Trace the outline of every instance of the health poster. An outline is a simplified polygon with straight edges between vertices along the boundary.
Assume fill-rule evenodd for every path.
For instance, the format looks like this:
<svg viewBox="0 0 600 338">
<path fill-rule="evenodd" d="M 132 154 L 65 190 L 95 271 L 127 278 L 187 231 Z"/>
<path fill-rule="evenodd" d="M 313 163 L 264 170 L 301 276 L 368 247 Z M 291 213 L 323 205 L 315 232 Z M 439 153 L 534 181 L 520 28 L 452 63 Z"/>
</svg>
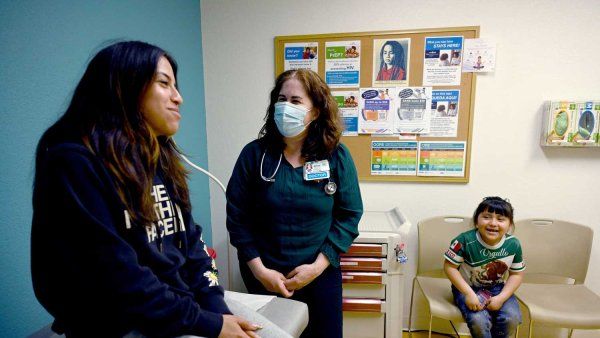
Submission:
<svg viewBox="0 0 600 338">
<path fill-rule="evenodd" d="M 394 101 L 396 96 L 395 93 L 396 89 L 392 87 L 388 88 L 360 88 L 358 127 L 359 134 L 394 134 L 394 124 L 395 120 L 393 115 L 395 106 Z"/>
<path fill-rule="evenodd" d="M 419 142 L 418 167 L 418 176 L 436 176 L 465 177 L 465 171 L 466 142 L 451 142 L 429 141 L 427 142 Z"/>
<path fill-rule="evenodd" d="M 463 40 L 463 36 L 451 36 L 447 37 L 425 37 L 425 50 L 423 72 L 423 86 L 429 86 L 452 85 L 460 85 L 461 81 L 462 54 Z"/>
<path fill-rule="evenodd" d="M 460 90 L 433 90 L 432 95 L 430 132 L 421 136 L 428 137 L 456 137 L 457 135 L 459 112 L 459 104 Z"/>
<path fill-rule="evenodd" d="M 372 141 L 371 148 L 371 175 L 415 176 L 417 171 L 417 141 Z"/>
<path fill-rule="evenodd" d="M 372 82 L 374 87 L 404 86 L 408 85 L 410 57 L 410 37 L 403 39 L 377 39 L 373 41 L 373 77 Z"/>
<path fill-rule="evenodd" d="M 493 42 L 482 39 L 465 39 L 464 53 L 463 72 L 493 72 L 495 68 L 496 46 Z"/>
<path fill-rule="evenodd" d="M 317 72 L 318 70 L 318 42 L 306 42 L 304 43 L 286 43 L 284 46 L 284 70 L 307 69 Z"/>
<path fill-rule="evenodd" d="M 337 103 L 340 116 L 341 120 L 343 121 L 344 127 L 342 134 L 344 136 L 358 136 L 358 103 L 359 91 L 332 91 L 332 95 Z"/>
<path fill-rule="evenodd" d="M 326 83 L 332 88 L 358 87 L 360 76 L 360 40 L 355 41 L 346 41 L 326 42 L 325 47 L 325 75 Z"/>
<path fill-rule="evenodd" d="M 430 132 L 430 123 L 432 98 L 431 94 L 432 92 L 431 87 L 402 87 L 398 89 L 395 119 L 395 132 L 405 134 L 418 134 Z"/>
</svg>

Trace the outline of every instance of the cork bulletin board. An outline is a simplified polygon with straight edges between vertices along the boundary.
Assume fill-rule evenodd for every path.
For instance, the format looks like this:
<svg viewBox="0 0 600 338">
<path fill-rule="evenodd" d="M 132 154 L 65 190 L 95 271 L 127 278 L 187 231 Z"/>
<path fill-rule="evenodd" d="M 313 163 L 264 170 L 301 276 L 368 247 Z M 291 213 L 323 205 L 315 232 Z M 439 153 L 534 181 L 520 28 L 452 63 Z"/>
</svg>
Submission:
<svg viewBox="0 0 600 338">
<path fill-rule="evenodd" d="M 316 60 L 313 65 L 321 77 L 325 79 L 325 42 L 344 41 L 359 41 L 361 50 L 359 84 L 361 88 L 377 87 L 373 84 L 374 60 L 373 48 L 377 40 L 387 39 L 394 40 L 410 39 L 410 45 L 408 61 L 406 65 L 406 82 L 405 86 L 416 87 L 423 85 L 423 76 L 425 45 L 425 39 L 433 37 L 461 36 L 465 39 L 479 38 L 479 27 L 475 26 L 465 27 L 442 28 L 396 31 L 366 32 L 306 35 L 284 36 L 275 36 L 275 77 L 283 72 L 285 67 L 284 52 L 286 44 L 303 43 L 310 43 L 315 46 Z M 418 135 L 414 140 L 421 142 L 434 141 L 457 142 L 465 142 L 464 153 L 464 168 L 462 176 L 431 176 L 373 175 L 371 169 L 372 154 L 371 149 L 372 141 L 380 141 L 399 140 L 395 136 L 368 134 L 361 134 L 357 136 L 343 136 L 342 141 L 350 150 L 353 158 L 361 181 L 389 181 L 465 183 L 469 181 L 470 156 L 473 121 L 476 76 L 472 73 L 465 72 L 460 74 L 460 85 L 448 86 L 432 86 L 432 90 L 460 90 L 459 104 L 460 110 L 457 121 L 456 137 L 425 137 Z M 335 88 L 335 90 L 357 90 L 356 86 L 345 88 Z"/>
</svg>

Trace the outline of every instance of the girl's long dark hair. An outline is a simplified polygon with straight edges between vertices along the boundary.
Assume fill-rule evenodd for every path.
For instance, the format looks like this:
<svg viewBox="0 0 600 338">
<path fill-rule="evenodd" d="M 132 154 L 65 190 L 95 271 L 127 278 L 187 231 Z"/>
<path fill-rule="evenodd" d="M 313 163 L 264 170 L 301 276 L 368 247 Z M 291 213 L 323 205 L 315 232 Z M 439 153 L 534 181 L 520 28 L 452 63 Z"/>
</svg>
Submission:
<svg viewBox="0 0 600 338">
<path fill-rule="evenodd" d="M 330 90 L 326 83 L 320 78 L 318 74 L 310 70 L 301 69 L 297 70 L 289 70 L 282 73 L 277 77 L 275 85 L 270 94 L 270 102 L 264 119 L 265 123 L 262 127 L 259 133 L 259 137 L 264 143 L 278 151 L 283 150 L 285 146 L 282 135 L 277 128 L 274 119 L 274 106 L 278 100 L 279 94 L 284 83 L 288 80 L 294 78 L 298 80 L 302 85 L 312 102 L 315 116 L 315 120 L 308 125 L 308 134 L 303 144 L 301 156 L 307 161 L 327 158 L 338 145 L 341 135 L 342 129 L 336 101 L 332 97 Z"/>
<path fill-rule="evenodd" d="M 166 52 L 158 47 L 139 41 L 128 41 L 113 44 L 103 49 L 93 57 L 75 90 L 71 101 L 63 116 L 45 132 L 39 141 L 36 153 L 36 181 L 41 173 L 43 160 L 46 150 L 53 145 L 65 141 L 80 142 L 104 163 L 115 183 L 117 192 L 133 221 L 139 224 L 148 225 L 155 220 L 154 201 L 151 195 L 153 180 L 159 166 L 164 175 L 164 180 L 169 180 L 173 188 L 170 192 L 175 202 L 186 211 L 190 210 L 189 194 L 186 180 L 187 173 L 179 161 L 173 142 L 170 138 L 155 135 L 145 120 L 140 110 L 141 99 L 154 78 L 158 63 L 161 57 L 165 57 L 171 65 L 176 77 L 177 65 L 174 59 Z"/>
</svg>

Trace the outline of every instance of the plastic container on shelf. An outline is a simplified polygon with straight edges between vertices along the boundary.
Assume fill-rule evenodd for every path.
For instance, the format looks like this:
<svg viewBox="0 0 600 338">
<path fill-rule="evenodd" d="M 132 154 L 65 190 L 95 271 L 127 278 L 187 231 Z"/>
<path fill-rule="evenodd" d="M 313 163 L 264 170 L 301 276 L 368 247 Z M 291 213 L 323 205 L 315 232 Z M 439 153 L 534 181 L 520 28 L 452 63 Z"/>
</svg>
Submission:
<svg viewBox="0 0 600 338">
<path fill-rule="evenodd" d="M 547 147 L 599 147 L 599 137 L 600 101 L 596 100 L 580 101 L 573 101 L 564 100 L 560 101 L 546 101 L 544 109 L 541 137 L 541 145 Z"/>
</svg>

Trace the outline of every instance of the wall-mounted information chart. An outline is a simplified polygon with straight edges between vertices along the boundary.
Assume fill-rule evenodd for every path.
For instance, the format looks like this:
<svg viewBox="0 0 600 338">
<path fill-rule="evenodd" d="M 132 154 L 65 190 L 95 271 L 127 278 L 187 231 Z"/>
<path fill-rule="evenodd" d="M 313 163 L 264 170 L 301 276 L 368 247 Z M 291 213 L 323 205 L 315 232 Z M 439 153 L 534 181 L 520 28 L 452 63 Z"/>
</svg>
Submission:
<svg viewBox="0 0 600 338">
<path fill-rule="evenodd" d="M 371 175 L 416 175 L 417 167 L 417 141 L 372 141 L 371 152 Z"/>
<path fill-rule="evenodd" d="M 464 176 L 466 146 L 466 142 L 454 142 L 433 141 L 429 142 L 419 142 L 419 157 L 418 176 Z"/>
</svg>

